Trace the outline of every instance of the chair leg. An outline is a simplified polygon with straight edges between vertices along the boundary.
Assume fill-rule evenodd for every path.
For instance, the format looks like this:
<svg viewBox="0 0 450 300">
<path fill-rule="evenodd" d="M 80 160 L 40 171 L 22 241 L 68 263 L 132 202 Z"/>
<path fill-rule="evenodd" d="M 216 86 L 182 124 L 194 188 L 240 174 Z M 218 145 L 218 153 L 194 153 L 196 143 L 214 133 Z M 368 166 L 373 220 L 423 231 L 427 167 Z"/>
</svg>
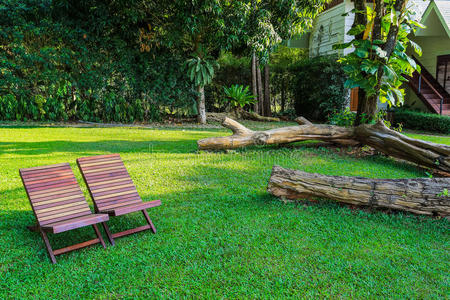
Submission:
<svg viewBox="0 0 450 300">
<path fill-rule="evenodd" d="M 45 232 L 41 229 L 39 229 L 41 236 L 44 242 L 49 256 L 53 264 L 57 263 L 56 262 L 56 259 L 54 254 L 47 236 Z"/>
<path fill-rule="evenodd" d="M 116 245 L 114 240 L 107 224 L 105 223 L 107 222 L 102 222 L 102 225 L 108 238 L 108 239 L 112 246 Z"/>
<path fill-rule="evenodd" d="M 146 209 L 142 210 L 144 216 L 149 225 L 150 226 L 153 233 L 156 234 L 156 229 L 154 225 L 149 217 L 149 216 L 146 210 L 144 210 Z"/>
<path fill-rule="evenodd" d="M 36 222 L 36 224 L 27 226 L 27 229 L 33 232 L 39 232 L 39 226 Z"/>
<path fill-rule="evenodd" d="M 102 236 L 100 233 L 100 232 L 96 224 L 94 224 L 92 225 L 97 236 L 100 242 L 104 249 L 105 247 L 106 249 L 106 246 Z"/>
</svg>

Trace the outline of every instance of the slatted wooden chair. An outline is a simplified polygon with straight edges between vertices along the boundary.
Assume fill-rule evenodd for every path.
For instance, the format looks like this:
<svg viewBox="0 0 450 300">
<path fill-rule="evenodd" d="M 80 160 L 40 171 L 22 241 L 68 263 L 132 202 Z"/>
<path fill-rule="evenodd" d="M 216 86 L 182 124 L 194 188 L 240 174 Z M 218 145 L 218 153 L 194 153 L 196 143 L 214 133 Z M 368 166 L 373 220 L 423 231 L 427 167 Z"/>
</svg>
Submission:
<svg viewBox="0 0 450 300">
<path fill-rule="evenodd" d="M 90 193 L 94 203 L 95 210 L 99 213 L 106 213 L 112 216 L 119 216 L 134 212 L 142 212 L 148 225 L 142 226 L 112 234 L 111 233 L 107 224 L 102 222 L 104 228 L 110 242 L 114 246 L 114 238 L 120 237 L 149 229 L 156 234 L 156 229 L 147 213 L 146 209 L 161 205 L 161 200 L 156 200 L 147 202 L 143 202 L 139 195 L 133 182 L 119 154 L 113 154 L 109 155 L 103 155 L 79 158 L 77 162 Z"/>
<path fill-rule="evenodd" d="M 36 225 L 28 227 L 31 231 L 38 231 L 41 235 L 52 263 L 56 263 L 56 256 L 71 251 L 99 243 L 104 247 L 106 247 L 101 235 L 96 224 L 109 220 L 109 214 L 93 214 L 90 209 L 72 171 L 68 163 L 62 163 L 53 165 L 29 168 L 19 170 L 20 175 L 37 221 Z M 53 251 L 46 233 L 52 233 L 54 234 L 90 225 L 93 226 L 97 238 L 92 240 L 55 250 Z"/>
</svg>

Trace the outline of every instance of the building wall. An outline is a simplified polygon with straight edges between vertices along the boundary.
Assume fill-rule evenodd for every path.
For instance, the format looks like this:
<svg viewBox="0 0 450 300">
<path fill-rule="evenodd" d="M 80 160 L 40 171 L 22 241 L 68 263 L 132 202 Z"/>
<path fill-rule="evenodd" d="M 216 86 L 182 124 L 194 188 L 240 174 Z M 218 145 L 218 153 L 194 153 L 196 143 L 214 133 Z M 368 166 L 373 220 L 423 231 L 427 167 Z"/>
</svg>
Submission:
<svg viewBox="0 0 450 300">
<path fill-rule="evenodd" d="M 423 54 L 421 57 L 415 56 L 434 77 L 436 73 L 437 56 L 442 55 L 450 54 L 450 38 L 443 36 L 424 36 L 422 37 L 414 37 L 413 39 L 416 43 L 422 47 Z"/>
<path fill-rule="evenodd" d="M 341 15 L 345 13 L 346 3 L 342 3 L 320 14 L 314 21 L 313 28 L 310 35 L 309 46 L 309 55 L 312 57 L 317 56 L 334 54 L 338 53 L 337 51 L 332 49 L 332 45 L 344 41 L 345 25 L 345 17 Z"/>
</svg>

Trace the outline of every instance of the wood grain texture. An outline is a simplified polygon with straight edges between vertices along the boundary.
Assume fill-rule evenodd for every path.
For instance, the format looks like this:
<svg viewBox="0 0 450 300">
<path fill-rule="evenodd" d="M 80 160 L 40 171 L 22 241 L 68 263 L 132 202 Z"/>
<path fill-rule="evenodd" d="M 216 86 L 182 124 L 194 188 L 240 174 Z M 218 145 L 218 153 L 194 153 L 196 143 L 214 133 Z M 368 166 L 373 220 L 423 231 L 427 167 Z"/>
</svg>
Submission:
<svg viewBox="0 0 450 300">
<path fill-rule="evenodd" d="M 410 138 L 386 127 L 382 120 L 372 125 L 365 124 L 349 128 L 331 125 L 313 124 L 302 117 L 296 120 L 299 126 L 294 126 L 272 129 L 264 131 L 252 131 L 241 124 L 226 117 L 221 125 L 232 130 L 233 135 L 229 136 L 208 138 L 197 141 L 199 150 L 211 150 L 232 149 L 242 147 L 257 145 L 284 144 L 301 141 L 312 140 L 318 140 L 343 145 L 352 145 L 365 144 L 387 155 L 404 160 L 426 167 L 438 170 L 443 172 L 450 173 L 450 146 L 428 142 L 421 140 Z"/>
<path fill-rule="evenodd" d="M 26 191 L 32 207 L 39 224 L 41 226 L 85 215 L 91 214 L 90 209 L 71 169 L 69 163 L 47 166 L 24 169 L 20 169 L 20 174 Z M 61 177 L 64 177 L 65 183 L 63 187 L 59 186 L 55 189 L 54 185 L 61 183 Z M 37 186 L 41 189 L 36 190 Z"/>
<path fill-rule="evenodd" d="M 282 168 L 274 165 L 267 189 L 273 195 L 287 200 L 308 199 L 312 197 L 327 198 L 349 204 L 401 210 L 424 215 L 439 215 L 445 217 L 450 216 L 450 197 L 445 194 L 444 189 L 450 190 L 450 178 L 428 178 L 406 179 L 377 179 L 358 177 L 336 176 L 330 176 Z"/>
<path fill-rule="evenodd" d="M 102 213 L 106 213 L 112 216 L 119 216 L 135 212 L 142 211 L 147 222 L 147 225 L 115 233 L 111 233 L 108 226 L 105 222 L 102 224 L 109 240 L 112 245 L 115 244 L 114 239 L 149 229 L 156 234 L 156 229 L 149 217 L 146 209 L 161 205 L 161 200 L 143 202 L 138 193 L 134 184 L 119 155 L 113 154 L 111 155 L 103 155 L 91 157 L 81 158 L 77 160 L 78 165 L 94 202 L 96 211 Z"/>
</svg>

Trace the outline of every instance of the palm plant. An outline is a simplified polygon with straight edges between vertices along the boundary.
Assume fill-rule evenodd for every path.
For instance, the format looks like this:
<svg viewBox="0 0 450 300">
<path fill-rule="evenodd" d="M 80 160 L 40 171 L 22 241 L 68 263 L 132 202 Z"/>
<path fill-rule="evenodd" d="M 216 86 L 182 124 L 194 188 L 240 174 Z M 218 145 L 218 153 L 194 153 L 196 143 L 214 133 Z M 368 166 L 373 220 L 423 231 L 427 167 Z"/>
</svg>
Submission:
<svg viewBox="0 0 450 300">
<path fill-rule="evenodd" d="M 241 111 L 245 105 L 253 104 L 256 100 L 256 96 L 249 92 L 249 86 L 245 86 L 236 84 L 228 88 L 224 86 L 224 91 L 226 96 L 224 100 L 229 102 L 231 106 L 237 117 L 239 117 Z"/>
</svg>

